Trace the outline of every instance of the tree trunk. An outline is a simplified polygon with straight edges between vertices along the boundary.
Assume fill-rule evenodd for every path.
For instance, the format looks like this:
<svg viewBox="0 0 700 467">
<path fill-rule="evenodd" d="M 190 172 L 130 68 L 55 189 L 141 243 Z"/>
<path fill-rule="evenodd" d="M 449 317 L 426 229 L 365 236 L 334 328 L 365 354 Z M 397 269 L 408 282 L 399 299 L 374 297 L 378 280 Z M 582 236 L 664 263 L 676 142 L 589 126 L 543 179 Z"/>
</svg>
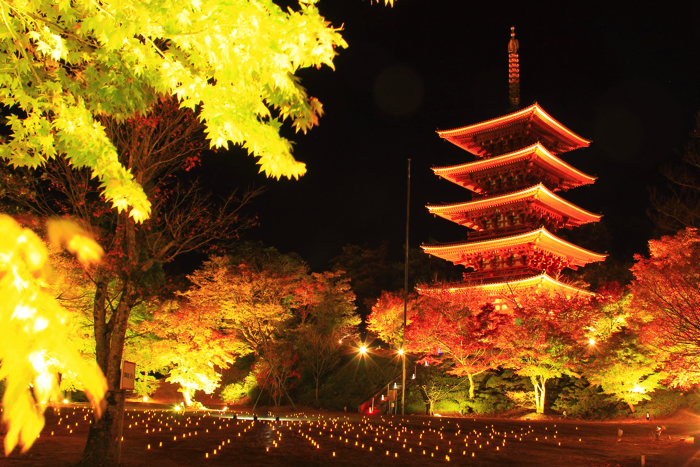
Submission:
<svg viewBox="0 0 700 467">
<path fill-rule="evenodd" d="M 319 394 L 318 396 L 319 390 L 319 382 L 320 378 L 316 377 L 318 378 L 315 378 L 315 399 L 318 406 Z"/>
<path fill-rule="evenodd" d="M 119 408 L 125 392 L 121 391 L 108 390 L 105 395 L 106 407 L 101 418 L 92 420 L 88 435 L 88 438 L 81 462 L 80 466 L 91 467 L 95 466 L 104 467 L 116 465 L 118 445 Z"/>
<path fill-rule="evenodd" d="M 628 401 L 627 403 L 632 413 L 635 413 L 636 412 L 633 403 Z"/>
<path fill-rule="evenodd" d="M 429 399 L 428 402 L 429 402 L 429 406 L 428 415 L 430 415 L 430 416 L 434 415 L 434 401 L 431 399 Z"/>
<path fill-rule="evenodd" d="M 469 399 L 474 399 L 475 395 L 474 384 L 473 376 L 470 372 L 468 375 L 470 387 L 469 385 Z"/>
<path fill-rule="evenodd" d="M 531 376 L 531 381 L 534 387 L 535 391 L 536 413 L 540 414 L 544 413 L 545 404 L 546 388 L 546 378 L 539 376 Z"/>
<path fill-rule="evenodd" d="M 137 273 L 135 265 L 137 261 L 134 222 L 123 212 L 120 219 L 124 229 L 124 243 L 125 267 L 120 276 L 122 283 L 121 297 L 108 322 L 107 318 L 107 288 L 109 280 L 106 273 L 98 279 L 93 311 L 96 346 L 96 359 L 107 380 L 106 409 L 101 419 L 93 419 L 89 430 L 88 437 L 81 462 L 82 466 L 102 466 L 107 467 L 117 465 L 117 454 L 121 420 L 119 414 L 120 402 L 124 395 L 120 390 L 121 364 L 129 316 L 136 299 L 137 291 L 135 286 Z"/>
</svg>

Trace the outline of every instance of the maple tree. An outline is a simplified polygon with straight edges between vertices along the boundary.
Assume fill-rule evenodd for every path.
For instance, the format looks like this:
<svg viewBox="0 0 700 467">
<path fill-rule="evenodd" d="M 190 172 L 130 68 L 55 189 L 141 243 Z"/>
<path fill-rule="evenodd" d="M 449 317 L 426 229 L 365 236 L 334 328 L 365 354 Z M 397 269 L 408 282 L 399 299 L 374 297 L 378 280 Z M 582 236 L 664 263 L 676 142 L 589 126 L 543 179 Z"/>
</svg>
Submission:
<svg viewBox="0 0 700 467">
<path fill-rule="evenodd" d="M 519 375 L 529 378 L 534 388 L 536 409 L 537 413 L 544 413 L 547 383 L 553 379 L 559 378 L 564 374 L 577 377 L 581 361 L 585 355 L 584 351 L 588 343 L 586 332 L 592 320 L 593 310 L 590 297 L 580 294 L 567 296 L 557 291 L 537 290 L 529 290 L 505 297 L 509 307 L 513 312 L 513 323 L 505 329 L 506 333 L 505 341 L 511 344 L 503 350 L 510 356 L 504 366 L 510 367 Z"/>
<path fill-rule="evenodd" d="M 458 376 L 466 376 L 469 382 L 469 398 L 473 399 L 475 395 L 474 377 L 488 370 L 497 368 L 506 361 L 502 350 L 506 344 L 502 339 L 504 329 L 512 319 L 499 305 L 499 310 L 484 297 L 478 294 L 453 297 L 446 293 L 442 294 L 423 296 L 416 307 L 418 311 L 406 331 L 406 342 L 403 349 L 410 352 L 419 352 L 434 356 L 444 354 L 443 361 L 451 362 L 448 373 Z"/>
<path fill-rule="evenodd" d="M 508 315 L 490 304 L 491 299 L 478 293 L 458 295 L 447 293 L 432 293 L 410 298 L 407 309 L 407 324 L 403 340 L 403 294 L 384 292 L 373 308 L 368 320 L 368 330 L 376 333 L 383 341 L 399 346 L 403 342 L 403 350 L 430 356 L 442 355 L 441 360 L 453 375 L 468 377 L 469 384 L 469 397 L 474 398 L 475 387 L 473 378 L 487 370 L 498 367 L 502 361 L 501 354 L 500 330 L 508 321 Z"/>
<path fill-rule="evenodd" d="M 181 295 L 189 301 L 189 307 L 211 309 L 234 357 L 240 357 L 250 354 L 256 355 L 253 370 L 259 387 L 269 392 L 276 405 L 281 402 L 294 378 L 299 377 L 302 369 L 309 371 L 314 378 L 317 395 L 321 378 L 339 363 L 339 340 L 353 333 L 360 320 L 355 313 L 354 296 L 349 287 L 348 280 L 342 278 L 339 272 L 309 273 L 306 265 L 295 255 L 283 255 L 273 248 L 266 248 L 258 244 L 245 243 L 234 250 L 227 256 L 214 256 L 188 278 L 194 285 Z"/>
<path fill-rule="evenodd" d="M 212 147 L 223 147 L 231 143 L 241 145 L 258 158 L 261 170 L 274 177 L 297 177 L 304 174 L 306 167 L 291 156 L 291 143 L 279 135 L 282 122 L 288 118 L 296 130 L 304 132 L 316 125 L 322 112 L 321 104 L 307 93 L 294 73 L 305 67 L 333 66 L 336 47 L 347 47 L 338 30 L 322 19 L 313 0 L 301 0 L 298 10 L 284 10 L 269 0 L 230 2 L 207 0 L 171 3 L 122 0 L 96 3 L 90 0 L 70 2 L 1 2 L 2 15 L 0 100 L 5 106 L 22 110 L 8 119 L 13 137 L 0 147 L 0 155 L 17 165 L 36 167 L 61 154 L 77 168 L 88 167 L 99 180 L 105 197 L 118 210 L 130 209 L 130 215 L 139 222 L 150 216 L 149 198 L 139 189 L 140 181 L 120 161 L 114 143 L 95 117 L 108 114 L 118 121 L 149 110 L 159 94 L 177 96 L 182 107 L 198 109 Z"/>
<path fill-rule="evenodd" d="M 450 364 L 445 364 L 439 361 L 433 361 L 433 363 L 427 367 L 422 368 L 418 375 L 417 385 L 428 404 L 428 415 L 433 416 L 436 404 L 446 398 L 461 387 L 467 379 L 465 378 L 454 378 L 446 377 L 444 374 L 450 371 Z"/>
<path fill-rule="evenodd" d="M 0 295 L 3 299 L 0 303 L 0 380 L 6 380 L 6 388 L 3 398 L 3 420 L 9 428 L 4 438 L 4 447 L 6 456 L 19 444 L 24 452 L 30 447 L 44 426 L 43 412 L 48 403 L 62 399 L 56 376 L 57 370 L 72 374 L 81 381 L 98 414 L 103 410 L 101 402 L 106 388 L 105 378 L 98 369 L 87 365 L 76 348 L 69 343 L 67 328 L 64 324 L 67 313 L 46 286 L 52 282 L 47 267 L 48 249 L 38 235 L 6 215 L 0 213 Z M 56 248 L 62 245 L 75 254 L 85 268 L 90 268 L 102 258 L 102 249 L 90 238 L 88 233 L 65 221 L 55 220 L 48 224 L 49 237 Z"/>
<path fill-rule="evenodd" d="M 213 257 L 198 270 L 188 277 L 193 284 L 191 288 L 182 294 L 193 307 L 209 307 L 215 309 L 223 331 L 231 341 L 232 354 L 239 357 L 254 353 L 256 360 L 254 369 L 258 383 L 272 395 L 277 405 L 286 391 L 286 385 L 297 372 L 296 363 L 297 358 L 287 332 L 296 323 L 295 310 L 306 306 L 313 297 L 307 290 L 311 282 L 306 265 L 295 255 L 282 255 L 273 248 L 264 248 L 256 244 L 242 244 L 233 255 Z"/>
<path fill-rule="evenodd" d="M 662 362 L 657 358 L 657 352 L 641 344 L 636 335 L 631 329 L 625 328 L 613 334 L 604 342 L 596 343 L 595 361 L 585 369 L 585 375 L 591 384 L 599 385 L 605 394 L 610 394 L 627 404 L 632 412 L 636 411 L 634 405 L 642 401 L 651 399 L 649 394 L 659 387 L 662 381 L 666 378 L 666 374 L 661 371 Z"/>
<path fill-rule="evenodd" d="M 340 363 L 340 342 L 345 338 L 353 335 L 361 320 L 355 312 L 354 295 L 350 288 L 349 279 L 341 279 L 342 272 L 326 272 L 321 274 L 312 273 L 312 282 L 308 289 L 312 295 L 305 306 L 298 309 L 297 313 L 300 323 L 295 330 L 295 336 L 296 348 L 301 360 L 302 365 L 311 373 L 315 384 L 315 397 L 318 402 L 319 386 L 321 378 Z"/>
<path fill-rule="evenodd" d="M 63 158 L 55 158 L 36 174 L 29 171 L 5 172 L 7 194 L 30 210 L 42 216 L 71 215 L 92 232 L 107 252 L 105 260 L 89 273 L 89 279 L 95 285 L 92 297 L 92 320 L 94 331 L 96 362 L 108 380 L 107 409 L 100 419 L 92 422 L 84 457 L 84 463 L 112 462 L 116 457 L 118 423 L 116 418 L 119 400 L 124 395 L 119 392 L 120 369 L 132 310 L 161 290 L 162 266 L 182 254 L 222 242 L 235 240 L 239 230 L 251 226 L 254 222 L 241 215 L 241 209 L 257 192 L 248 190 L 239 195 L 235 192 L 218 204 L 194 183 L 181 182 L 176 175 L 188 169 L 206 146 L 201 124 L 192 111 L 179 109 L 175 100 L 163 98 L 148 114 L 128 119 L 121 123 L 111 119 L 103 119 L 105 131 L 116 144 L 120 159 L 142 185 L 151 203 L 152 217 L 138 224 L 127 212 L 110 208 L 88 169 L 76 170 Z"/>
<path fill-rule="evenodd" d="M 670 384 L 683 387 L 688 387 L 699 383 L 700 355 L 700 285 L 700 236 L 695 228 L 687 228 L 672 236 L 665 236 L 660 239 L 649 241 L 649 257 L 635 256 L 636 263 L 632 269 L 635 279 L 632 284 L 633 304 L 639 315 L 646 323 L 643 333 L 643 338 L 647 344 L 663 351 L 659 358 L 664 360 L 669 374 Z"/>
<path fill-rule="evenodd" d="M 187 407 L 193 403 L 195 391 L 201 390 L 210 395 L 219 386 L 221 379 L 220 370 L 228 367 L 234 360 L 234 356 L 237 350 L 237 343 L 221 330 L 222 324 L 218 310 L 212 307 L 193 307 L 186 301 L 169 300 L 156 308 L 148 320 L 143 321 L 139 327 L 139 331 L 151 334 L 157 338 L 149 340 L 148 350 L 152 357 L 152 366 L 165 369 L 168 375 L 166 380 L 180 385 Z"/>
<path fill-rule="evenodd" d="M 403 320 L 404 298 L 403 292 L 390 292 L 384 291 L 373 306 L 367 320 L 367 329 L 375 334 L 384 341 L 395 346 L 400 346 L 402 341 L 403 333 Z M 410 294 L 407 303 L 407 316 L 406 321 L 408 327 L 411 323 L 416 313 L 417 298 L 414 294 Z"/>
</svg>

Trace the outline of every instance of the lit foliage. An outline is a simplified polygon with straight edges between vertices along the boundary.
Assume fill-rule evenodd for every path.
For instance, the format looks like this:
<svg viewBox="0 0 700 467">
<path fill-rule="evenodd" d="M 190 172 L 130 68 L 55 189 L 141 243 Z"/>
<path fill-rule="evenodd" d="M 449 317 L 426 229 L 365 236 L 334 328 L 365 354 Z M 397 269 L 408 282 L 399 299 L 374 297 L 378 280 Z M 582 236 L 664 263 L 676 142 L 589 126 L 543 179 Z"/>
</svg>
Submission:
<svg viewBox="0 0 700 467">
<path fill-rule="evenodd" d="M 452 363 L 449 373 L 458 376 L 467 376 L 469 381 L 469 397 L 474 398 L 474 377 L 490 369 L 495 369 L 507 360 L 502 350 L 507 344 L 503 339 L 506 334 L 504 330 L 512 321 L 512 317 L 502 311 L 478 295 L 470 296 L 460 296 L 458 300 L 446 294 L 423 296 L 415 307 L 419 310 L 406 332 L 406 343 L 404 347 L 407 351 L 420 352 L 435 356 L 441 354 Z"/>
<path fill-rule="evenodd" d="M 150 203 L 130 172 L 120 165 L 115 147 L 95 117 L 106 114 L 120 120 L 138 113 L 145 114 L 157 94 L 176 95 L 184 108 L 199 108 L 212 147 L 223 147 L 233 142 L 257 157 L 260 169 L 273 178 L 303 176 L 306 165 L 293 159 L 291 143 L 279 134 L 283 120 L 289 119 L 296 130 L 305 132 L 316 124 L 323 110 L 319 101 L 308 95 L 294 74 L 303 67 L 333 66 L 335 48 L 347 46 L 340 33 L 320 16 L 313 0 L 301 0 L 299 9 L 284 11 L 270 0 L 225 1 L 217 0 L 195 0 L 184 2 L 143 2 L 135 0 L 53 2 L 47 1 L 0 2 L 0 64 L 0 100 L 6 107 L 21 109 L 22 115 L 12 115 L 8 121 L 14 136 L 0 148 L 0 155 L 16 165 L 36 167 L 61 154 L 75 167 L 88 167 L 99 180 L 105 197 L 119 210 L 130 209 L 130 215 L 138 223 L 150 216 Z"/>
<path fill-rule="evenodd" d="M 295 330 L 295 347 L 300 357 L 302 365 L 312 374 L 315 382 L 315 396 L 318 401 L 319 384 L 322 377 L 340 363 L 340 343 L 343 339 L 353 335 L 357 326 L 361 323 L 360 317 L 355 313 L 354 294 L 350 288 L 349 279 L 341 279 L 342 271 L 337 272 L 326 272 L 321 274 L 313 273 L 311 285 L 305 288 L 311 296 L 306 301 L 307 305 L 299 308 L 297 314 L 301 322 Z"/>
<path fill-rule="evenodd" d="M 586 369 L 586 378 L 593 384 L 599 385 L 605 394 L 609 394 L 626 403 L 634 413 L 634 404 L 651 398 L 649 394 L 658 388 L 667 375 L 660 370 L 661 363 L 653 349 L 643 346 L 632 331 L 626 329 L 618 332 L 612 336 L 603 344 L 596 344 L 601 350 L 590 367 Z"/>
<path fill-rule="evenodd" d="M 192 307 L 187 304 L 172 301 L 163 304 L 155 311 L 151 320 L 142 322 L 140 330 L 154 335 L 157 339 L 150 342 L 150 352 L 155 366 L 170 369 L 167 381 L 178 384 L 188 406 L 193 402 L 195 391 L 201 390 L 210 395 L 220 384 L 221 376 L 217 370 L 229 367 L 237 350 L 237 343 L 219 330 L 221 326 L 220 316 L 216 308 L 204 306 Z"/>
<path fill-rule="evenodd" d="M 211 307 L 216 310 L 224 328 L 237 342 L 236 354 L 241 356 L 259 351 L 266 342 L 274 338 L 278 331 L 290 325 L 293 319 L 293 310 L 302 305 L 306 294 L 299 294 L 299 290 L 304 288 L 307 278 L 305 264 L 287 255 L 282 255 L 270 248 L 255 252 L 260 256 L 256 258 L 212 257 L 202 268 L 187 277 L 195 285 L 182 295 L 187 298 L 193 307 Z"/>
<path fill-rule="evenodd" d="M 381 295 L 373 307 L 371 313 L 368 318 L 368 324 L 367 329 L 372 332 L 376 333 L 378 337 L 384 341 L 393 345 L 400 346 L 402 342 L 403 315 L 404 309 L 404 300 L 403 293 L 394 293 L 384 291 Z M 407 326 L 410 326 L 416 314 L 417 299 L 415 295 L 410 294 L 407 303 L 407 316 L 406 320 Z"/>
<path fill-rule="evenodd" d="M 449 372 L 450 365 L 441 364 L 437 361 L 419 371 L 417 384 L 424 398 L 428 405 L 428 415 L 434 415 L 434 410 L 437 403 L 445 399 L 452 393 L 460 389 L 467 380 L 467 378 L 457 378 L 445 376 L 445 372 Z"/>
<path fill-rule="evenodd" d="M 283 255 L 272 248 L 265 248 L 255 244 L 243 244 L 230 256 L 212 258 L 200 269 L 188 277 L 194 285 L 181 295 L 189 301 L 188 307 L 211 315 L 224 335 L 223 339 L 232 357 L 254 354 L 256 358 L 253 370 L 259 387 L 270 392 L 276 404 L 280 403 L 290 384 L 300 375 L 301 368 L 306 368 L 315 379 L 317 388 L 321 378 L 338 363 L 339 340 L 352 335 L 360 320 L 355 313 L 354 297 L 347 280 L 341 278 L 343 272 L 308 273 L 307 267 L 296 255 Z"/>
<path fill-rule="evenodd" d="M 650 258 L 645 258 L 640 255 L 635 256 L 637 262 L 632 269 L 636 280 L 632 283 L 633 303 L 639 317 L 646 322 L 643 331 L 643 340 L 654 347 L 663 350 L 663 358 L 670 375 L 670 383 L 675 386 L 690 387 L 700 383 L 700 286 L 700 236 L 695 228 L 687 228 L 672 236 L 665 236 L 658 240 L 649 240 Z"/>
<path fill-rule="evenodd" d="M 488 303 L 489 298 L 477 293 L 469 295 L 457 295 L 432 293 L 416 297 L 411 295 L 407 304 L 407 318 L 406 339 L 403 345 L 404 350 L 435 357 L 442 354 L 438 361 L 443 362 L 450 361 L 449 373 L 459 376 L 467 376 L 470 384 L 469 397 L 474 398 L 474 377 L 489 369 L 498 367 L 504 360 L 500 349 L 505 344 L 501 341 L 503 327 L 509 322 L 509 316 Z M 376 333 L 382 340 L 400 346 L 402 342 L 403 311 L 404 303 L 403 294 L 384 292 L 373 308 L 368 320 L 368 330 Z"/>
<path fill-rule="evenodd" d="M 546 386 L 548 381 L 558 378 L 565 374 L 578 377 L 577 370 L 584 355 L 584 349 L 588 344 L 586 333 L 592 320 L 593 314 L 590 297 L 581 295 L 567 296 L 555 291 L 533 290 L 510 298 L 508 305 L 514 312 L 512 325 L 508 327 L 509 334 L 505 340 L 511 344 L 505 349 L 509 357 L 505 366 L 513 368 L 518 375 L 529 377 L 534 388 L 537 413 L 543 413 L 546 396 Z"/>
<path fill-rule="evenodd" d="M 47 248 L 35 233 L 21 226 L 8 216 L 0 215 L 0 330 L 0 380 L 5 378 L 7 386 L 3 399 L 3 421 L 10 426 L 4 440 L 5 453 L 9 454 L 18 443 L 24 451 L 31 446 L 44 425 L 43 412 L 48 402 L 62 399 L 53 367 L 72 372 L 79 379 L 99 413 L 106 386 L 104 378 L 98 370 L 86 364 L 74 347 L 69 344 L 65 323 L 66 312 L 47 290 Z M 54 242 L 65 245 L 80 257 L 86 267 L 101 257 L 101 248 L 83 231 L 61 220 L 50 224 L 48 229 Z"/>
</svg>

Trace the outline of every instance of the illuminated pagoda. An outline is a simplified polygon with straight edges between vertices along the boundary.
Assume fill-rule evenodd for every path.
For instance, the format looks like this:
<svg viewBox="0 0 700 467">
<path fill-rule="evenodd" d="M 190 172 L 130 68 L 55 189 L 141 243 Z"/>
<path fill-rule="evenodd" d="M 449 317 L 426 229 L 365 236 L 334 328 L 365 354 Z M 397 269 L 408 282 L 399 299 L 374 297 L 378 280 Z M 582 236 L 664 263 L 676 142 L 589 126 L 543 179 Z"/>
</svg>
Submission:
<svg viewBox="0 0 700 467">
<path fill-rule="evenodd" d="M 485 122 L 438 132 L 439 136 L 477 157 L 476 161 L 453 166 L 433 168 L 435 174 L 473 192 L 471 201 L 442 205 L 427 205 L 429 212 L 470 229 L 467 240 L 462 242 L 421 246 L 426 253 L 466 267 L 463 283 L 448 285 L 450 291 L 457 291 L 478 288 L 494 293 L 521 288 L 542 287 L 565 289 L 586 293 L 556 280 L 563 268 L 575 269 L 592 262 L 603 261 L 607 255 L 592 252 L 561 239 L 554 234 L 559 228 L 569 229 L 600 220 L 601 216 L 587 211 L 560 197 L 557 193 L 595 182 L 595 178 L 580 171 L 559 158 L 560 154 L 588 146 L 591 142 L 574 133 L 549 115 L 537 103 L 518 111 L 519 97 L 518 43 L 512 29 L 509 47 L 509 77 L 511 113 Z"/>
</svg>

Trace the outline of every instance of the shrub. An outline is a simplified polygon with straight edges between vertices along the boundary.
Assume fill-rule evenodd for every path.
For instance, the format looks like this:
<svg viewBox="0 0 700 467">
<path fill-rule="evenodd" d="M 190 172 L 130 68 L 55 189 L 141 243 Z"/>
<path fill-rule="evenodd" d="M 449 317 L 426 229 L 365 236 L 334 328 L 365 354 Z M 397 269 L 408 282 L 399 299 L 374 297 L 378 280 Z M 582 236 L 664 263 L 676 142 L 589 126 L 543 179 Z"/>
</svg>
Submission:
<svg viewBox="0 0 700 467">
<path fill-rule="evenodd" d="M 226 385 L 220 392 L 219 397 L 225 402 L 229 402 L 233 403 L 244 398 L 250 396 L 252 389 L 256 387 L 256 380 L 255 375 L 251 372 L 243 379 L 237 382 Z"/>
<path fill-rule="evenodd" d="M 698 396 L 694 394 L 684 396 L 682 392 L 675 390 L 661 389 L 651 393 L 651 399 L 643 402 L 636 406 L 636 416 L 642 417 L 649 413 L 651 417 L 656 417 L 671 414 L 682 408 L 690 407 L 694 407 L 698 405 Z"/>
<path fill-rule="evenodd" d="M 552 406 L 553 410 L 561 412 L 566 411 L 568 416 L 575 418 L 588 419 L 608 419 L 620 414 L 618 407 L 620 406 L 619 402 L 612 396 L 604 394 L 599 386 L 593 386 L 584 378 L 578 379 L 570 379 L 568 384 L 563 388 Z"/>
</svg>

